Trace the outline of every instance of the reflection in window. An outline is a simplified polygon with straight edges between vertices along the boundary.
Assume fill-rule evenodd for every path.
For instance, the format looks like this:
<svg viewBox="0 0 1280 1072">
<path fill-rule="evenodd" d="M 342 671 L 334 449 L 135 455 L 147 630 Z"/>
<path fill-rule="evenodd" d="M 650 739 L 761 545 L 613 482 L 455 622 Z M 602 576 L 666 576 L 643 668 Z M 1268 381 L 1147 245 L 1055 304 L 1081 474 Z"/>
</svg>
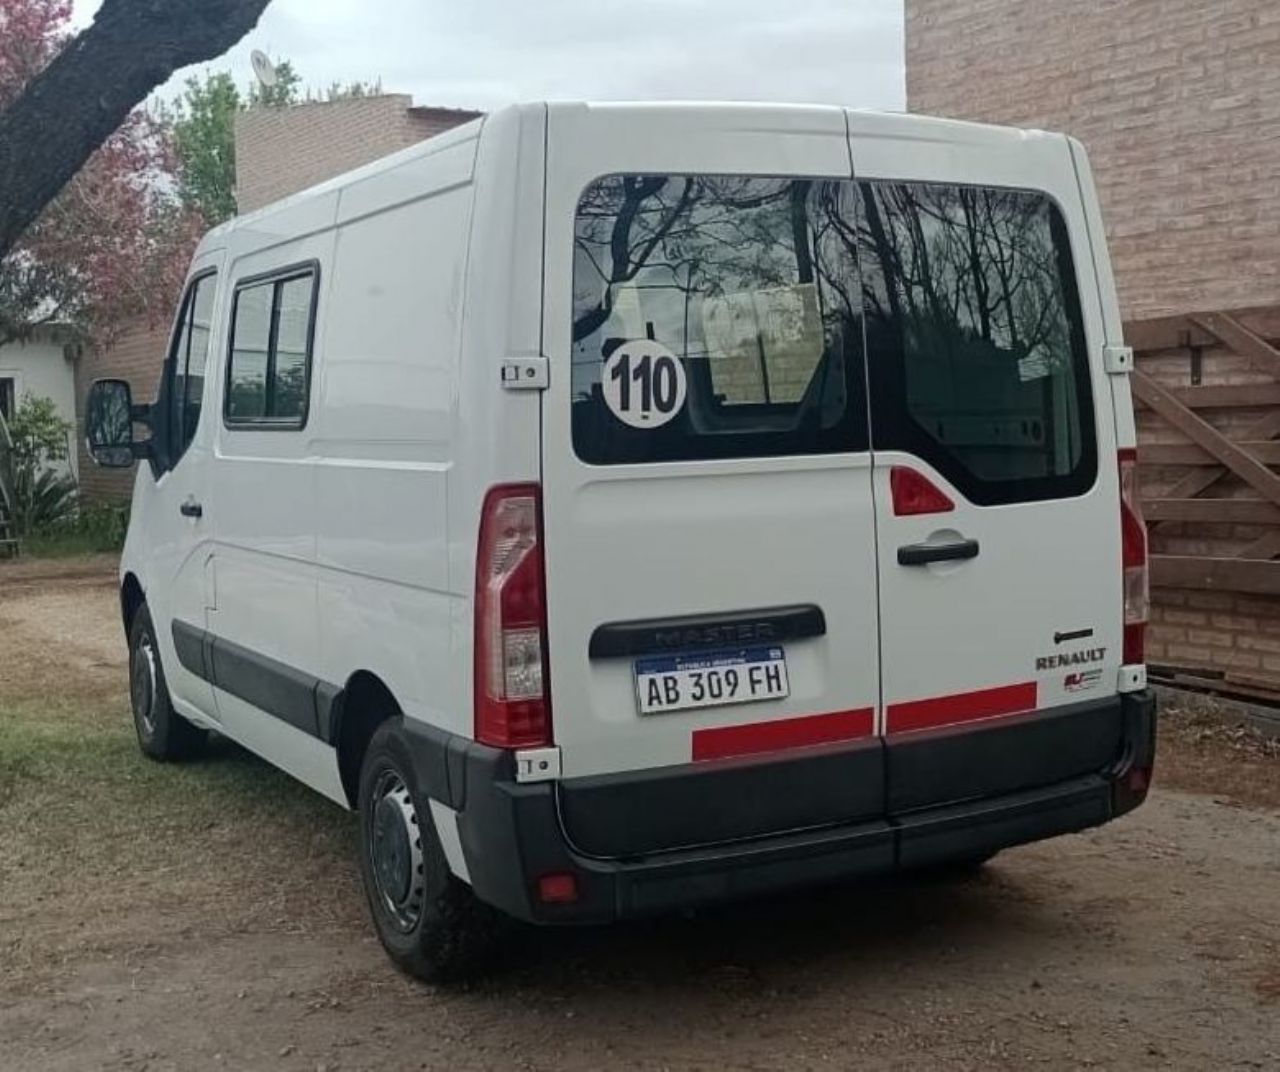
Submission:
<svg viewBox="0 0 1280 1072">
<path fill-rule="evenodd" d="M 174 461 L 183 453 L 192 441 L 199 423 L 210 340 L 210 334 L 216 285 L 215 275 L 206 274 L 193 282 L 183 307 L 179 330 L 173 349 L 173 386 L 170 393 L 172 412 L 172 435 L 175 448 Z"/>
<path fill-rule="evenodd" d="M 863 183 L 859 225 L 876 446 L 910 450 L 933 464 L 975 501 L 992 503 L 1077 493 L 1092 483 L 1095 453 L 1086 352 L 1068 240 L 1061 216 L 1047 196 L 1027 191 L 944 185 Z"/>
<path fill-rule="evenodd" d="M 580 200 L 576 225 L 572 372 L 574 443 L 580 457 L 593 463 L 808 453 L 865 448 L 860 321 L 849 295 L 856 295 L 856 260 L 845 237 L 852 229 L 851 186 L 802 180 L 715 176 L 612 176 L 593 183 Z M 673 352 L 682 364 L 689 390 L 681 413 L 660 427 L 635 428 L 613 417 L 602 397 L 601 375 L 606 359 L 622 342 L 651 338 Z"/>
<path fill-rule="evenodd" d="M 232 420 L 263 419 L 267 414 L 267 390 L 274 283 L 267 283 L 241 289 L 236 296 L 232 330 L 232 348 L 230 364 L 227 415 Z"/>
<path fill-rule="evenodd" d="M 306 409 L 306 389 L 308 334 L 313 279 L 309 276 L 291 279 L 280 284 L 278 298 L 278 319 L 274 366 L 274 399 L 273 416 L 301 419 Z"/>
<path fill-rule="evenodd" d="M 232 348 L 227 387 L 226 414 L 229 423 L 274 423 L 300 427 L 305 420 L 309 387 L 311 332 L 316 275 L 310 272 L 242 287 L 237 291 L 232 328 Z"/>
</svg>

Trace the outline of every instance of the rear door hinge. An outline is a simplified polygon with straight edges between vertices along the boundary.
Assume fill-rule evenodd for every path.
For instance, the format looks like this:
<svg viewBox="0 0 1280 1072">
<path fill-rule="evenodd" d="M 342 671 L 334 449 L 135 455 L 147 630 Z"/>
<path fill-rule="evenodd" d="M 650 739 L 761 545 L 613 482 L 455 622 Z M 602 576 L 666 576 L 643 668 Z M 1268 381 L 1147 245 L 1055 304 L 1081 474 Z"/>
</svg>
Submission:
<svg viewBox="0 0 1280 1072">
<path fill-rule="evenodd" d="M 519 750 L 515 752 L 516 772 L 517 783 L 539 782 L 559 779 L 561 775 L 561 755 L 558 747 L 549 747 Z"/>
<path fill-rule="evenodd" d="M 1103 347 L 1104 367 L 1106 372 L 1115 375 L 1126 375 L 1132 372 L 1134 367 L 1133 351 L 1131 347 L 1120 345 L 1108 345 Z"/>
<path fill-rule="evenodd" d="M 549 368 L 547 358 L 539 356 L 504 359 L 501 366 L 501 383 L 504 388 L 510 390 L 543 390 L 549 386 Z"/>
</svg>

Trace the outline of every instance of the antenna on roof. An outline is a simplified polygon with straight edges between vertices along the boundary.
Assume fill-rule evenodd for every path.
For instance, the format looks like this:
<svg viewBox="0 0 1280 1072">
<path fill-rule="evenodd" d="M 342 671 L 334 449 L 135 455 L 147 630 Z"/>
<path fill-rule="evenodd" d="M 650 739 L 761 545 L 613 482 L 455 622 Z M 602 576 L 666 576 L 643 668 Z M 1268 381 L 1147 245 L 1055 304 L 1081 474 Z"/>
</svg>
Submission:
<svg viewBox="0 0 1280 1072">
<path fill-rule="evenodd" d="M 262 50 L 256 49 L 251 52 L 250 59 L 254 73 L 259 83 L 265 88 L 269 88 L 275 85 L 277 81 L 276 69 L 267 55 Z"/>
</svg>

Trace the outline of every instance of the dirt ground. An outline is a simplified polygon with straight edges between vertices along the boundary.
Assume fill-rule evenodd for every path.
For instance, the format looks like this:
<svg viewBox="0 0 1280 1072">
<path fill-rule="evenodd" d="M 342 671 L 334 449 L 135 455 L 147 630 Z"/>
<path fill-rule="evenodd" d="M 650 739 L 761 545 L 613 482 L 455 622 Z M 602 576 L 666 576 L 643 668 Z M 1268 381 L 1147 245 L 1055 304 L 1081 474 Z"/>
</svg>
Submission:
<svg viewBox="0 0 1280 1072">
<path fill-rule="evenodd" d="M 386 961 L 366 921 L 355 867 L 351 818 L 230 745 L 185 768 L 148 764 L 133 748 L 124 688 L 123 646 L 113 581 L 99 561 L 57 566 L 62 578 L 41 577 L 39 566 L 0 567 L 0 1069 L 539 1069 L 1076 1068 L 1280 1069 L 1280 747 L 1211 711 L 1167 709 L 1157 789 L 1139 812 L 1101 830 L 1006 852 L 974 876 L 843 888 L 633 926 L 520 935 L 496 976 L 463 990 L 433 990 L 403 979 Z"/>
</svg>

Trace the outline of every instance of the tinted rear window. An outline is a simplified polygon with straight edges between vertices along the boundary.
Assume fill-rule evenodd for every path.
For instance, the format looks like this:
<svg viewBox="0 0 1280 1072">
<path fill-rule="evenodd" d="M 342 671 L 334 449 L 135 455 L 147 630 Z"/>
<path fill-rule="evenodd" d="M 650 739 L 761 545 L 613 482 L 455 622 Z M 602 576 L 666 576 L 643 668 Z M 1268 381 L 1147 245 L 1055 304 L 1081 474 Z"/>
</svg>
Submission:
<svg viewBox="0 0 1280 1072">
<path fill-rule="evenodd" d="M 576 223 L 572 373 L 574 447 L 582 460 L 597 464 L 866 450 L 865 386 L 855 251 L 847 236 L 854 218 L 850 184 L 748 177 L 621 175 L 599 179 L 581 196 Z"/>
<path fill-rule="evenodd" d="M 934 466 L 975 504 L 997 504 L 1080 494 L 1092 485 L 1097 465 L 1087 354 L 1067 228 L 1054 201 L 1039 192 L 955 185 L 705 176 L 622 175 L 593 182 L 579 202 L 576 225 L 572 378 L 574 446 L 580 458 L 595 464 L 858 451 L 873 446 L 912 453 Z"/>
<path fill-rule="evenodd" d="M 905 450 L 931 463 L 975 504 L 996 504 L 1078 495 L 1093 485 L 1097 464 L 1087 353 L 1067 230 L 1057 206 L 1045 195 L 1029 191 L 932 184 L 862 183 L 859 231 L 875 448 Z"/>
</svg>

